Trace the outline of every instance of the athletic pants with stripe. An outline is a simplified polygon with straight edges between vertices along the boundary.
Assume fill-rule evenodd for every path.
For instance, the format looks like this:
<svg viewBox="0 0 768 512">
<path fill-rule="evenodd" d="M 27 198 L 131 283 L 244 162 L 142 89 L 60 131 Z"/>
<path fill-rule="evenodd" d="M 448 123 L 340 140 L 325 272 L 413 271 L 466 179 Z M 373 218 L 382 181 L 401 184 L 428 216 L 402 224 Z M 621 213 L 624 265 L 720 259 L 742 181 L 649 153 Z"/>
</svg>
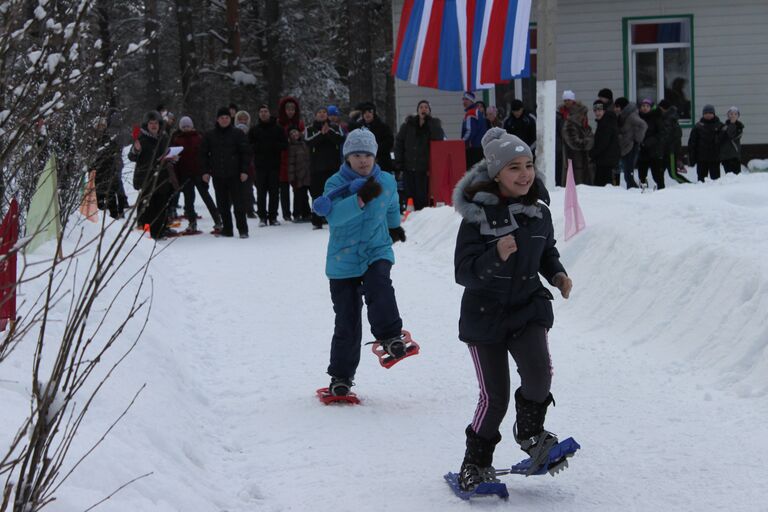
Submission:
<svg viewBox="0 0 768 512">
<path fill-rule="evenodd" d="M 538 325 L 528 325 L 518 337 L 509 336 L 504 342 L 485 344 L 469 344 L 469 349 L 475 368 L 480 392 L 477 408 L 471 425 L 473 430 L 482 438 L 491 439 L 495 437 L 508 408 L 511 394 L 509 359 L 508 354 L 514 359 L 521 381 L 521 392 L 525 399 L 544 403 L 550 391 L 552 375 L 552 368 L 547 339 L 547 329 Z"/>
</svg>

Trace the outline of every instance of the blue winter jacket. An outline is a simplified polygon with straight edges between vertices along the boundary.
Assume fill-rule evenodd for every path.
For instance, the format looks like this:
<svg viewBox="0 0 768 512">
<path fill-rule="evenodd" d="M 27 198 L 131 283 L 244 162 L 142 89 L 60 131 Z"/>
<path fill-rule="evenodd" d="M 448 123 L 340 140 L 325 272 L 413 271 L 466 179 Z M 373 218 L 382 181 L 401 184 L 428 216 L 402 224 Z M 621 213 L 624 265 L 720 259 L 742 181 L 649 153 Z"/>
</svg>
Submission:
<svg viewBox="0 0 768 512">
<path fill-rule="evenodd" d="M 382 194 L 360 208 L 357 194 L 347 194 L 333 200 L 333 206 L 326 218 L 330 228 L 330 235 L 326 263 L 326 276 L 331 279 L 342 279 L 362 276 L 373 262 L 384 259 L 394 263 L 394 254 L 389 229 L 400 226 L 400 212 L 396 181 L 392 175 L 383 171 L 378 174 L 378 181 L 382 187 Z M 343 173 L 341 169 L 327 180 L 324 191 L 326 195 L 330 192 L 350 182 L 350 170 L 346 163 L 342 167 L 347 166 L 347 172 Z"/>
</svg>

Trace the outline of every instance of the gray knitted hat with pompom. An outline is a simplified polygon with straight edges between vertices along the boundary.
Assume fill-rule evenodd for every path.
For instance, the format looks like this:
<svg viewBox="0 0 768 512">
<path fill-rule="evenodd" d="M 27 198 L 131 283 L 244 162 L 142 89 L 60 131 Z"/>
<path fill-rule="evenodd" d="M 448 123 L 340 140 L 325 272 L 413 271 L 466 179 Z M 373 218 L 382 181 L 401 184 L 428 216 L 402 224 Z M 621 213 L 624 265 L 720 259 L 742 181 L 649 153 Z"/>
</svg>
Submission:
<svg viewBox="0 0 768 512">
<path fill-rule="evenodd" d="M 533 155 L 529 146 L 519 138 L 506 132 L 503 128 L 493 127 L 487 131 L 483 137 L 481 142 L 488 169 L 488 174 L 490 178 L 495 178 L 502 169 L 513 159 L 522 156 L 526 156 L 533 159 Z"/>
</svg>

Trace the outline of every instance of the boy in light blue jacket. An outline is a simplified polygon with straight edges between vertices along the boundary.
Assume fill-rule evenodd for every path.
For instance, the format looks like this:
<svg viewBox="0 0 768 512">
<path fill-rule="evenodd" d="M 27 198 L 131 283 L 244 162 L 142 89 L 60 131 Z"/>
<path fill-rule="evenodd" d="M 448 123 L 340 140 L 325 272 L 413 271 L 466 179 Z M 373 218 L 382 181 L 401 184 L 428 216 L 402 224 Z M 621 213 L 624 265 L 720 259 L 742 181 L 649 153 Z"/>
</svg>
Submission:
<svg viewBox="0 0 768 512">
<path fill-rule="evenodd" d="M 328 390 L 331 395 L 342 396 L 349 394 L 360 358 L 362 335 L 362 299 L 364 295 L 372 333 L 390 357 L 397 359 L 406 355 L 406 346 L 402 336 L 402 325 L 390 276 L 391 268 L 394 262 L 393 242 L 406 240 L 404 231 L 400 225 L 400 212 L 396 181 L 392 175 L 381 170 L 374 160 L 378 147 L 373 133 L 364 128 L 351 131 L 343 146 L 344 162 L 339 171 L 326 181 L 323 196 L 314 201 L 313 208 L 317 214 L 326 217 L 330 230 L 326 264 L 326 274 L 330 281 L 330 291 L 336 317 L 328 370 L 331 380 Z"/>
</svg>

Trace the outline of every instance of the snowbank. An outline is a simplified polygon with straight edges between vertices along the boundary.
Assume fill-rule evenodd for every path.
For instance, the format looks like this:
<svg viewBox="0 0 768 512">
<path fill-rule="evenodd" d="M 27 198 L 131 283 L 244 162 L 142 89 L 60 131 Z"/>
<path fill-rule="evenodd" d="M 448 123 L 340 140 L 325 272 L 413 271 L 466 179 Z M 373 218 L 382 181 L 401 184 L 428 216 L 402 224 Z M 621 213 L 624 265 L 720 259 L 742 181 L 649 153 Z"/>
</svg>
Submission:
<svg viewBox="0 0 768 512">
<path fill-rule="evenodd" d="M 188 237 L 169 243 L 152 266 L 153 312 L 143 338 L 97 398 L 73 449 L 73 461 L 117 419 L 140 387 L 147 384 L 135 406 L 62 488 L 50 511 L 84 510 L 130 480 L 151 472 L 111 498 L 103 507 L 115 511 L 287 511 L 467 510 L 442 481 L 442 473 L 458 469 L 463 451 L 463 430 L 473 414 L 477 393 L 474 371 L 465 347 L 456 338 L 461 289 L 453 282 L 453 249 L 460 217 L 449 207 L 414 212 L 404 225 L 409 242 L 397 245 L 393 279 L 404 324 L 421 344 L 422 354 L 385 371 L 364 347 L 355 389 L 364 401 L 361 407 L 324 407 L 314 397 L 314 389 L 328 384 L 325 371 L 333 321 L 327 281 L 323 272 L 327 232 L 292 224 L 260 229 L 252 222 L 249 240 Z M 556 324 L 549 336 L 555 368 L 553 390 L 558 404 L 548 415 L 548 427 L 562 435 L 573 435 L 585 448 L 557 478 L 508 479 L 511 503 L 487 501 L 482 508 L 573 511 L 632 510 L 751 510 L 768 492 L 766 415 L 768 411 L 768 305 L 766 297 L 768 270 L 768 174 L 741 174 L 712 183 L 675 186 L 653 193 L 584 187 L 577 189 L 588 229 L 558 247 L 575 287 L 570 300 L 555 299 Z M 3 366 L 0 381 L 0 443 L 14 433 L 14 417 L 27 409 L 28 369 L 34 346 L 31 339 Z M 496 459 L 497 467 L 518 461 L 522 454 L 512 440 L 512 418 L 506 418 Z M 552 210 L 558 236 L 563 233 L 562 189 L 552 192 Z M 154 244 L 142 238 L 132 268 L 149 256 Z M 35 296 L 38 290 L 28 284 L 24 295 Z M 124 335 L 130 340 L 136 325 Z"/>
</svg>

